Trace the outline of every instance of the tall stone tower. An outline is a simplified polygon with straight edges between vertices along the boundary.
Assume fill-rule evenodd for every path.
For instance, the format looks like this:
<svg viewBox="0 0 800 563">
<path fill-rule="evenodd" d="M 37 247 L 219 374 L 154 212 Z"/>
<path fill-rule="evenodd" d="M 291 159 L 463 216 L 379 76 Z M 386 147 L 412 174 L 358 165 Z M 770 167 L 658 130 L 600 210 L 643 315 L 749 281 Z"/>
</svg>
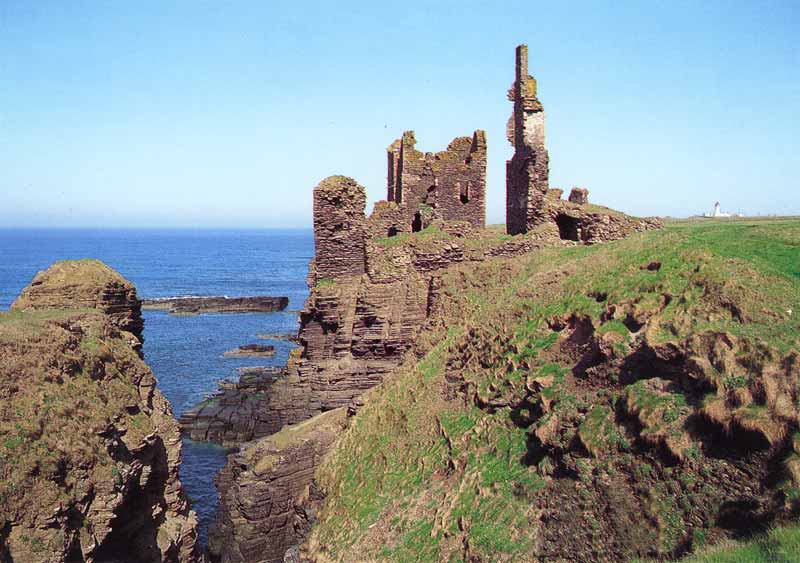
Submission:
<svg viewBox="0 0 800 563">
<path fill-rule="evenodd" d="M 366 199 L 365 189 L 351 178 L 343 176 L 332 176 L 323 180 L 314 190 L 314 207 L 313 211 L 315 246 L 315 271 L 316 279 L 334 279 L 339 277 L 365 274 L 365 251 L 366 229 L 365 209 Z"/>
<path fill-rule="evenodd" d="M 511 160 L 507 162 L 507 232 L 512 235 L 526 232 L 531 228 L 545 221 L 545 199 L 549 185 L 549 159 L 545 144 L 545 116 L 543 107 L 537 97 L 537 84 L 535 79 L 528 74 L 528 49 L 526 45 L 519 45 L 516 49 L 516 76 L 515 81 L 509 93 L 509 98 L 514 104 L 514 113 L 509 121 L 507 134 L 516 151 Z"/>
</svg>

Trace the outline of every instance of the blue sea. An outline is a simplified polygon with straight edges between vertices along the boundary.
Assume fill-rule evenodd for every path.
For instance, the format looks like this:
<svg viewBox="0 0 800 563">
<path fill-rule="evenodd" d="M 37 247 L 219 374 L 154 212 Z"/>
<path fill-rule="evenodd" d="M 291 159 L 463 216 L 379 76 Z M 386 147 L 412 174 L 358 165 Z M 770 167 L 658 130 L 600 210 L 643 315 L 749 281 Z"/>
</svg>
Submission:
<svg viewBox="0 0 800 563">
<path fill-rule="evenodd" d="M 194 316 L 172 316 L 162 311 L 145 311 L 144 357 L 158 379 L 160 389 L 170 401 L 177 417 L 216 389 L 218 380 L 237 378 L 236 367 L 285 364 L 292 343 L 279 340 L 269 343 L 275 345 L 278 354 L 271 358 L 223 358 L 222 354 L 243 344 L 263 342 L 255 338 L 258 333 L 276 334 L 296 332 L 298 314 L 307 296 L 306 276 L 313 253 L 313 232 L 308 230 L 167 230 L 0 229 L 0 310 L 6 310 L 37 272 L 57 261 L 66 259 L 97 258 L 111 266 L 135 284 L 141 298 L 199 295 L 251 296 L 256 295 L 288 296 L 291 302 L 285 312 L 258 314 L 214 314 Z M 226 461 L 226 453 L 221 447 L 184 439 L 181 478 L 200 520 L 202 541 L 206 541 L 208 526 L 213 520 L 218 498 L 212 479 Z"/>
</svg>

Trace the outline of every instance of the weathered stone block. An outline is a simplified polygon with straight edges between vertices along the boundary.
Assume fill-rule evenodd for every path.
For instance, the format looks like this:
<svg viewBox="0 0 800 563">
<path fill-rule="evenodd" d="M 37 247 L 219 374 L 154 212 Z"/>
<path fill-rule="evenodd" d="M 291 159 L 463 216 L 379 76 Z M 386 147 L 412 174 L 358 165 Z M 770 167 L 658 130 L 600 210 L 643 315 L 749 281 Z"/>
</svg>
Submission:
<svg viewBox="0 0 800 563">
<path fill-rule="evenodd" d="M 588 204 L 589 202 L 588 196 L 589 192 L 588 189 L 576 187 L 573 187 L 568 198 L 570 202 L 580 205 Z"/>
</svg>

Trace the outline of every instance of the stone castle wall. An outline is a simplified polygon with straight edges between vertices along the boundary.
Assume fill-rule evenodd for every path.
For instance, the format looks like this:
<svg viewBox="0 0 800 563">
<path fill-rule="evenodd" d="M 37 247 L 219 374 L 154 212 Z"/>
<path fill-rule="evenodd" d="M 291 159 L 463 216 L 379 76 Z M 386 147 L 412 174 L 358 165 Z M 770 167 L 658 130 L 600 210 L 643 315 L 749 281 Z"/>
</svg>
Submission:
<svg viewBox="0 0 800 563">
<path fill-rule="evenodd" d="M 407 131 L 387 149 L 387 203 L 396 205 L 377 205 L 370 220 L 371 232 L 374 236 L 392 236 L 397 233 L 414 232 L 423 229 L 436 217 L 447 222 L 464 221 L 476 227 L 485 227 L 486 158 L 486 143 L 485 132 L 478 130 L 470 137 L 459 137 L 453 140 L 445 151 L 435 153 L 423 153 L 415 149 L 416 141 L 414 131 Z"/>
<path fill-rule="evenodd" d="M 366 194 L 365 189 L 354 180 L 343 176 L 332 176 L 322 181 L 314 190 L 314 208 L 313 212 L 315 247 L 315 270 L 319 279 L 335 279 L 340 277 L 360 275 L 365 272 L 365 256 L 366 222 L 365 214 Z"/>
</svg>

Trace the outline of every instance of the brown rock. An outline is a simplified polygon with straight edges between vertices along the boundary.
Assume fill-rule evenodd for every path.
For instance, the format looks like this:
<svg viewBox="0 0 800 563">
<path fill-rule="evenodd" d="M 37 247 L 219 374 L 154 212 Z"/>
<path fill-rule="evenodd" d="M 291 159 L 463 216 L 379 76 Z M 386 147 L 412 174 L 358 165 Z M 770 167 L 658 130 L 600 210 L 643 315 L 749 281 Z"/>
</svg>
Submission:
<svg viewBox="0 0 800 563">
<path fill-rule="evenodd" d="M 275 347 L 271 345 L 253 344 L 246 344 L 248 345 L 243 345 L 234 350 L 227 351 L 222 354 L 226 357 L 270 357 L 275 355 Z"/>
<path fill-rule="evenodd" d="M 573 187 L 569 195 L 568 200 L 573 203 L 580 205 L 588 204 L 589 202 L 588 196 L 589 192 L 586 188 Z"/>
<path fill-rule="evenodd" d="M 46 270 L 38 272 L 29 286 L 23 289 L 20 295 L 12 305 L 10 309 L 24 311 L 47 309 L 95 309 L 107 316 L 108 320 L 118 328 L 135 336 L 138 341 L 137 349 L 141 346 L 143 325 L 141 313 L 141 302 L 138 298 L 133 284 L 99 260 L 58 261 Z"/>
<path fill-rule="evenodd" d="M 0 486 L 0 559 L 19 561 L 128 561 L 134 553 L 138 562 L 191 562 L 199 560 L 195 549 L 197 519 L 187 502 L 178 475 L 181 447 L 180 436 L 169 403 L 156 388 L 156 379 L 131 345 L 131 334 L 124 329 L 141 329 L 135 289 L 111 269 L 95 261 L 59 263 L 37 276 L 16 302 L 13 310 L 0 315 L 0 442 L 13 451 L 13 463 L 2 463 Z"/>
<path fill-rule="evenodd" d="M 230 313 L 274 312 L 284 310 L 288 305 L 289 301 L 287 297 L 255 296 L 251 297 L 183 297 L 152 299 L 143 300 L 142 308 L 146 310 L 164 310 L 174 314 Z"/>
<path fill-rule="evenodd" d="M 233 455 L 216 480 L 220 493 L 220 506 L 216 521 L 209 534 L 209 550 L 213 560 L 222 563 L 242 563 L 254 561 L 265 563 L 282 563 L 287 550 L 300 543 L 313 521 L 313 512 L 306 507 L 318 494 L 313 485 L 314 471 L 343 429 L 346 417 L 346 408 L 339 408 L 285 429 L 274 435 L 246 445 L 240 453 Z"/>
</svg>

